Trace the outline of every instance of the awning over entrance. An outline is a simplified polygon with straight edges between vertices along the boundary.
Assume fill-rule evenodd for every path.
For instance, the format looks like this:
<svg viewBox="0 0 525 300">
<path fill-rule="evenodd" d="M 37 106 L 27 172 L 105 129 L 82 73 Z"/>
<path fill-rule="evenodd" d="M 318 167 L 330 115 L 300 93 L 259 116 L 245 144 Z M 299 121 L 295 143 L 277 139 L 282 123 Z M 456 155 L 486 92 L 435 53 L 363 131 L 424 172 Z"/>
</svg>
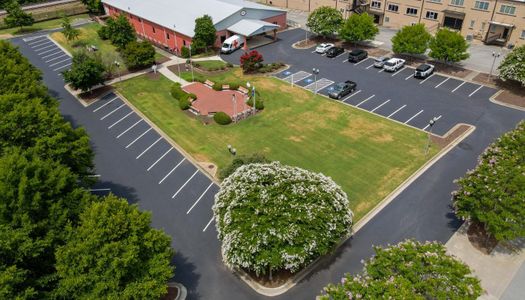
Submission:
<svg viewBox="0 0 525 300">
<path fill-rule="evenodd" d="M 512 24 L 503 23 L 495 21 L 489 21 L 489 24 L 500 26 L 506 27 L 509 28 L 513 28 L 516 26 Z"/>
<path fill-rule="evenodd" d="M 444 14 L 450 16 L 458 18 L 464 18 L 465 14 L 464 12 L 458 11 L 447 9 L 443 10 Z"/>
<path fill-rule="evenodd" d="M 232 32 L 243 36 L 248 37 L 254 36 L 271 30 L 275 30 L 279 28 L 279 25 L 274 24 L 267 22 L 259 20 L 251 19 L 243 19 L 226 29 Z"/>
</svg>

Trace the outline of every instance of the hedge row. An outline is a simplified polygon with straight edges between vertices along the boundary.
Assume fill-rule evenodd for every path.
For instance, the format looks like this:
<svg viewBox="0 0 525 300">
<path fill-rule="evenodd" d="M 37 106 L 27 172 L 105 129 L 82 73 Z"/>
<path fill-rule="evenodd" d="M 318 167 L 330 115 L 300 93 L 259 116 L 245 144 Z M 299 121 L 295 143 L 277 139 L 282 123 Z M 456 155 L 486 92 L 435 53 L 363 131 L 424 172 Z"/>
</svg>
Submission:
<svg viewBox="0 0 525 300">
<path fill-rule="evenodd" d="M 170 93 L 171 93 L 172 97 L 176 99 L 178 102 L 180 109 L 185 110 L 189 109 L 191 105 L 191 99 L 196 100 L 197 96 L 195 94 L 184 92 L 186 91 L 182 90 L 181 84 L 177 82 L 172 85 Z"/>
</svg>

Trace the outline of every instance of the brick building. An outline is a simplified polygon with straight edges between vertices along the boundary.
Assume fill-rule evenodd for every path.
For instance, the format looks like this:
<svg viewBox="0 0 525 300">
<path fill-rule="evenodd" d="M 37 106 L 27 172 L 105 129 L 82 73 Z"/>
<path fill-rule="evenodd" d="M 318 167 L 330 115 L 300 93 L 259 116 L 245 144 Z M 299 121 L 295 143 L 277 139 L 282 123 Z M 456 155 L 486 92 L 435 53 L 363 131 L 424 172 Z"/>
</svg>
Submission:
<svg viewBox="0 0 525 300">
<path fill-rule="evenodd" d="M 249 39 L 258 35 L 270 33 L 275 34 L 276 29 L 284 29 L 286 25 L 286 10 L 242 0 L 114 0 L 102 0 L 106 14 L 112 16 L 123 14 L 127 17 L 139 36 L 165 49 L 176 53 L 180 53 L 181 48 L 190 46 L 194 33 L 195 19 L 207 15 L 211 16 L 217 31 L 217 38 L 215 46 L 220 46 L 225 39 L 234 34 L 239 34 L 245 37 L 245 47 L 248 47 Z"/>
</svg>

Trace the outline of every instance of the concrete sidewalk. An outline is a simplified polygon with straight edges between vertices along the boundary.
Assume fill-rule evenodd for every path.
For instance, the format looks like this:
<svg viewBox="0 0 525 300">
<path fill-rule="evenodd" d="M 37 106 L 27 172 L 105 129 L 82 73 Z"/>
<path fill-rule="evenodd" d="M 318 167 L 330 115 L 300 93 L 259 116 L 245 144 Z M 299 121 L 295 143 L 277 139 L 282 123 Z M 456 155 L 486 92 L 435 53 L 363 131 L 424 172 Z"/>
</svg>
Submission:
<svg viewBox="0 0 525 300">
<path fill-rule="evenodd" d="M 525 289 L 522 287 L 525 282 L 525 251 L 523 246 L 525 240 L 520 240 L 521 244 L 514 245 L 522 250 L 518 252 L 513 252 L 506 248 L 499 245 L 488 255 L 481 252 L 472 246 L 468 239 L 466 232 L 468 228 L 465 223 L 450 239 L 446 244 L 447 252 L 453 255 L 469 265 L 475 275 L 481 280 L 481 284 L 486 293 L 479 298 L 484 300 L 501 299 L 511 300 L 518 299 L 525 299 Z"/>
</svg>

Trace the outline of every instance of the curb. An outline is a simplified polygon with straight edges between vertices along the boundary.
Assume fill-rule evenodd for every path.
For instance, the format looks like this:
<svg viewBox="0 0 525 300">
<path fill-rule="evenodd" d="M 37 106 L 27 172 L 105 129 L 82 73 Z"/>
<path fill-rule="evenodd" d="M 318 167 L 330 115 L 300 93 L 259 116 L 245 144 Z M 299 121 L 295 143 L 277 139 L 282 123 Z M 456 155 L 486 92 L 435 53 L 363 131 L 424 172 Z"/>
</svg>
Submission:
<svg viewBox="0 0 525 300">
<path fill-rule="evenodd" d="M 60 49 L 64 52 L 70 57 L 72 57 L 71 53 L 63 47 L 56 41 L 52 38 L 50 34 L 46 34 L 46 35 L 48 38 L 50 40 Z"/>
<path fill-rule="evenodd" d="M 175 300 L 185 300 L 187 296 L 187 290 L 185 286 L 180 283 L 176 282 L 170 282 L 166 285 L 169 287 L 174 287 L 178 289 L 178 293 L 176 297 L 175 296 Z"/>
<path fill-rule="evenodd" d="M 499 105 L 513 109 L 519 110 L 521 111 L 525 111 L 525 107 L 523 107 L 512 104 L 505 103 L 498 100 L 496 100 L 496 97 L 500 95 L 503 91 L 501 88 L 500 90 L 493 95 L 489 98 L 489 101 L 495 104 Z"/>
</svg>

